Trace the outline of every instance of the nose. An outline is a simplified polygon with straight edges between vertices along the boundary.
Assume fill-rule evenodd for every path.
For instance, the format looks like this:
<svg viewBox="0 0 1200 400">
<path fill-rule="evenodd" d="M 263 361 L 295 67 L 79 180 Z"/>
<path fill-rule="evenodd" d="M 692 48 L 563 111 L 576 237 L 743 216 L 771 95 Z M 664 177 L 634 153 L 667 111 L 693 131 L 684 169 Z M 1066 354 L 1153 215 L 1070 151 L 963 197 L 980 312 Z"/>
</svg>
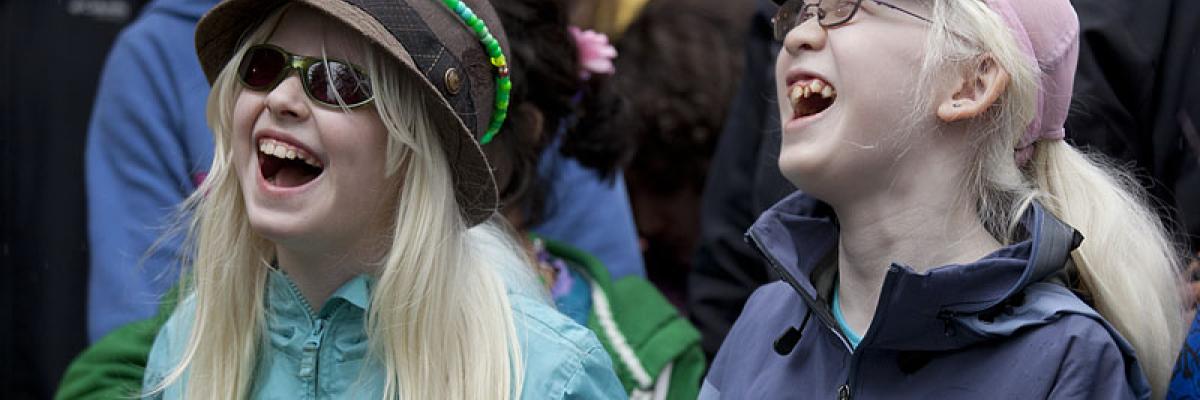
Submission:
<svg viewBox="0 0 1200 400">
<path fill-rule="evenodd" d="M 287 77 L 268 93 L 265 100 L 267 109 L 274 117 L 286 120 L 303 120 L 311 114 L 310 104 L 304 91 L 300 77 L 290 72 Z"/>
<path fill-rule="evenodd" d="M 820 25 L 818 16 L 815 15 L 799 25 L 791 29 L 784 38 L 783 47 L 788 53 L 794 55 L 798 54 L 801 50 L 819 50 L 823 48 L 827 39 L 827 32 L 825 28 Z M 814 10 L 810 10 L 813 14 L 817 14 L 816 3 L 805 7 L 814 7 Z"/>
</svg>

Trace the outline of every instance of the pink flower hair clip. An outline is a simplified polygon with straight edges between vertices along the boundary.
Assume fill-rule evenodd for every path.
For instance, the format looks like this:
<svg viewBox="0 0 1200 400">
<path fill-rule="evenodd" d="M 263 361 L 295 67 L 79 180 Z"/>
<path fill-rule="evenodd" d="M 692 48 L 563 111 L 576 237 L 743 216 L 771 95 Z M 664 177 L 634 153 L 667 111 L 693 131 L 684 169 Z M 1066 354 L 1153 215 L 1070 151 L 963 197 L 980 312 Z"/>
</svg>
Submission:
<svg viewBox="0 0 1200 400">
<path fill-rule="evenodd" d="M 580 67 L 579 76 L 582 80 L 589 80 L 593 74 L 598 75 L 610 75 L 615 73 L 615 67 L 612 60 L 616 58 L 618 52 L 609 42 L 608 38 L 605 34 L 596 32 L 592 30 L 582 30 L 574 25 L 568 28 L 574 38 L 577 50 Z"/>
</svg>

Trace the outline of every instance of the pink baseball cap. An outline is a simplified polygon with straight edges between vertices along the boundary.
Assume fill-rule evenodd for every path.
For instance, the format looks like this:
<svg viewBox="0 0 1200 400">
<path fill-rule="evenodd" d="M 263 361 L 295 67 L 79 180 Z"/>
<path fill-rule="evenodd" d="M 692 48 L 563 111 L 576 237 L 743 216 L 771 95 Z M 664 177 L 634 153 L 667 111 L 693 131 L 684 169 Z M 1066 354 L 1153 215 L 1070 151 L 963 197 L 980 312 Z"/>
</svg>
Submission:
<svg viewBox="0 0 1200 400">
<path fill-rule="evenodd" d="M 1046 140 L 1059 140 L 1065 138 L 1065 123 L 1070 105 L 1079 49 L 1079 22 L 1074 9 L 1068 0 L 985 0 L 987 5 L 1003 18 L 1024 53 L 1032 62 L 1036 62 L 1041 75 L 1037 101 L 1037 112 L 1030 125 L 1014 148 L 1017 164 L 1024 165 L 1032 156 L 1034 142 Z"/>
</svg>

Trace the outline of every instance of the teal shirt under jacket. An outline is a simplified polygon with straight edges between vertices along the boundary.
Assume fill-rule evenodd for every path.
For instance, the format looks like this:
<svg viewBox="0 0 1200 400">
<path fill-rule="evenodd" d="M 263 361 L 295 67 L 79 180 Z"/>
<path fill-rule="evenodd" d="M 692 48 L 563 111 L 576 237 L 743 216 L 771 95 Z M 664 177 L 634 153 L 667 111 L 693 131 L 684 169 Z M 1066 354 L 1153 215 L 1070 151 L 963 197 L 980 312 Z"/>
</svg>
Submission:
<svg viewBox="0 0 1200 400">
<path fill-rule="evenodd" d="M 268 278 L 266 332 L 269 337 L 265 349 L 261 350 L 250 397 L 257 399 L 278 399 L 381 398 L 384 378 L 379 360 L 367 356 L 368 345 L 364 328 L 364 314 L 369 303 L 371 280 L 363 274 L 344 284 L 330 297 L 319 312 L 314 311 L 287 276 L 273 269 Z M 612 368 L 611 359 L 593 333 L 564 316 L 534 294 L 510 292 L 509 296 L 526 367 L 521 399 L 619 399 L 627 397 Z M 150 354 L 144 384 L 146 390 L 155 387 L 178 361 L 187 337 L 195 306 L 192 298 L 187 298 L 159 333 Z M 179 399 L 183 397 L 183 384 L 176 383 L 154 398 Z"/>
</svg>

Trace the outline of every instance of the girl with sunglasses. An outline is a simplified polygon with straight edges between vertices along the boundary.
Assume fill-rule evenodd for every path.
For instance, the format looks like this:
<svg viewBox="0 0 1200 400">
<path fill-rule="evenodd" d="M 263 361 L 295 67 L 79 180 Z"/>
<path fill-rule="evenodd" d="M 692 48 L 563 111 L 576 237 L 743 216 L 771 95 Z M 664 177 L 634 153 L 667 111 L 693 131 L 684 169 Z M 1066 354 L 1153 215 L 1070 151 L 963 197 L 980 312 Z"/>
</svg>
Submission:
<svg viewBox="0 0 1200 400">
<path fill-rule="evenodd" d="M 505 173 L 489 146 L 505 123 L 511 86 L 505 54 L 508 45 L 493 8 L 484 1 L 422 0 L 387 2 L 228 0 L 200 20 L 195 38 L 202 66 L 213 85 L 208 110 L 217 148 L 208 178 L 189 202 L 191 259 L 178 306 L 155 340 L 145 374 L 143 393 L 170 398 L 312 397 L 317 398 L 615 398 L 624 393 L 604 349 L 591 333 L 552 309 L 519 244 L 498 214 L 497 177 Z"/>
<path fill-rule="evenodd" d="M 1184 332 L 1182 287 L 1177 272 L 1181 258 L 1135 182 L 1099 157 L 1084 154 L 1062 140 L 1078 50 L 1078 21 L 1068 0 L 793 0 L 783 2 L 773 22 L 782 46 L 775 69 L 782 133 L 779 168 L 801 190 L 762 215 L 746 236 L 783 280 L 757 289 L 727 337 L 704 383 L 700 398 L 1021 398 L 1162 398 Z"/>
</svg>

